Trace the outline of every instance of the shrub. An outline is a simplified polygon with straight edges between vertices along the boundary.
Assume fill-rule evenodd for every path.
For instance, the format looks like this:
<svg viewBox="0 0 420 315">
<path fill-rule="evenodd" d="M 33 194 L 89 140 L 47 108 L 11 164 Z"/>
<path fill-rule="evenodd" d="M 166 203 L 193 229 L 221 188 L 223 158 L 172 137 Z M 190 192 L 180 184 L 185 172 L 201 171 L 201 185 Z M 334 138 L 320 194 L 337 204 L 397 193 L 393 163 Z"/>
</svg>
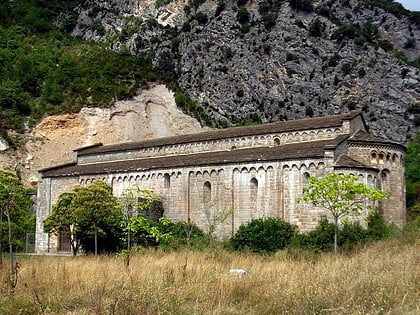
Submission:
<svg viewBox="0 0 420 315">
<path fill-rule="evenodd" d="M 215 12 L 215 16 L 219 16 L 224 9 L 226 8 L 226 4 L 225 4 L 224 0 L 219 0 L 217 4 L 216 10 Z"/>
<path fill-rule="evenodd" d="M 357 245 L 366 243 L 368 239 L 368 233 L 366 229 L 361 226 L 359 222 L 353 222 L 351 223 L 345 223 L 339 231 L 338 236 L 338 243 L 342 250 L 344 251 L 353 249 Z"/>
<path fill-rule="evenodd" d="M 208 22 L 208 18 L 206 14 L 200 11 L 200 12 L 197 13 L 194 18 L 198 23 L 202 25 L 207 23 Z"/>
<path fill-rule="evenodd" d="M 300 11 L 308 12 L 312 12 L 313 10 L 312 4 L 312 0 L 290 0 L 289 4 L 292 9 Z"/>
<path fill-rule="evenodd" d="M 373 241 L 385 239 L 390 237 L 394 235 L 395 233 L 394 229 L 390 226 L 385 223 L 385 221 L 383 217 L 380 213 L 376 212 L 371 212 L 368 217 L 367 220 L 368 224 L 367 233 L 369 240 L 373 240 Z"/>
<path fill-rule="evenodd" d="M 171 222 L 165 226 L 161 226 L 163 232 L 170 236 L 161 240 L 159 245 L 161 249 L 168 250 L 175 250 L 188 247 L 194 249 L 201 250 L 205 249 L 208 245 L 208 239 L 205 233 L 199 228 L 194 224 L 181 221 L 175 223 Z"/>
<path fill-rule="evenodd" d="M 324 24 L 320 21 L 321 20 L 317 17 L 310 23 L 308 31 L 310 35 L 316 37 L 320 37 L 322 34 L 323 29 L 324 31 Z"/>
<path fill-rule="evenodd" d="M 314 111 L 313 109 L 309 104 L 307 107 L 306 105 L 305 111 L 305 115 L 311 117 L 315 116 L 314 115 Z"/>
<path fill-rule="evenodd" d="M 295 235 L 291 241 L 291 249 L 297 249 L 295 248 L 314 251 L 330 251 L 333 249 L 334 239 L 334 230 L 335 228 L 333 223 L 330 223 L 326 217 L 322 217 L 315 229 L 305 233 Z"/>
<path fill-rule="evenodd" d="M 257 253 L 273 253 L 280 249 L 287 247 L 296 232 L 296 228 L 289 223 L 277 218 L 262 218 L 251 220 L 248 224 L 240 226 L 238 230 L 230 241 L 232 246 L 236 250 L 248 249 Z"/>
<path fill-rule="evenodd" d="M 237 21 L 241 24 L 245 24 L 250 22 L 250 17 L 251 17 L 249 12 L 246 8 L 242 7 L 238 10 L 237 15 Z"/>
</svg>

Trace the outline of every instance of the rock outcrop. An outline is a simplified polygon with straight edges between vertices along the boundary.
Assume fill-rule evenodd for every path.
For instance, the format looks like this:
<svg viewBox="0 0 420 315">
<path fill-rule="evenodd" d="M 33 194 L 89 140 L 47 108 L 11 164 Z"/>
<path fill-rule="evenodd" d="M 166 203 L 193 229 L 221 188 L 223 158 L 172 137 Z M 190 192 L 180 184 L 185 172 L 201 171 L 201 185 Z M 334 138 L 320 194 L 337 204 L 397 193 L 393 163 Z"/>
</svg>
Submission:
<svg viewBox="0 0 420 315">
<path fill-rule="evenodd" d="M 134 99 L 117 102 L 109 109 L 89 108 L 83 108 L 78 114 L 71 114 L 51 116 L 44 119 L 29 133 L 21 136 L 21 142 L 25 143 L 25 150 L 15 151 L 11 149 L 5 150 L 0 154 L 0 163 L 3 169 L 13 170 L 17 168 L 21 170 L 25 183 L 36 184 L 38 170 L 44 168 L 73 161 L 73 149 L 100 142 L 106 144 L 111 144 L 134 141 L 150 138 L 154 138 L 198 132 L 204 130 L 196 120 L 180 112 L 176 107 L 173 95 L 164 85 L 157 85 L 148 90 L 142 91 Z"/>
</svg>

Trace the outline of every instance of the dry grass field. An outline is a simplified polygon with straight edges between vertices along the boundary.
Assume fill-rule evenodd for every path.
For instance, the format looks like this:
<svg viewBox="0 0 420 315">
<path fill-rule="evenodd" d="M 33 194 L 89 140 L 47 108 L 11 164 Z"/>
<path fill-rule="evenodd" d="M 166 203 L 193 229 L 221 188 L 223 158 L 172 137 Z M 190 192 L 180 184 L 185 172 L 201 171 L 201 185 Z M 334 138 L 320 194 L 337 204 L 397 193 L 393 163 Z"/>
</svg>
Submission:
<svg viewBox="0 0 420 315">
<path fill-rule="evenodd" d="M 395 239 L 363 248 L 350 255 L 333 256 L 329 254 L 292 257 L 287 252 L 267 257 L 248 254 L 218 252 L 211 256 L 207 253 L 190 252 L 186 271 L 182 269 L 187 252 L 167 253 L 156 251 L 143 251 L 132 257 L 129 267 L 125 266 L 124 260 L 115 256 L 87 257 L 68 257 L 34 256 L 20 259 L 19 281 L 13 298 L 9 298 L 5 263 L 1 275 L 0 314 L 242 314 L 420 314 L 420 242 L 408 244 Z M 249 272 L 246 276 L 240 277 L 227 274 L 231 268 L 243 268 Z"/>
</svg>

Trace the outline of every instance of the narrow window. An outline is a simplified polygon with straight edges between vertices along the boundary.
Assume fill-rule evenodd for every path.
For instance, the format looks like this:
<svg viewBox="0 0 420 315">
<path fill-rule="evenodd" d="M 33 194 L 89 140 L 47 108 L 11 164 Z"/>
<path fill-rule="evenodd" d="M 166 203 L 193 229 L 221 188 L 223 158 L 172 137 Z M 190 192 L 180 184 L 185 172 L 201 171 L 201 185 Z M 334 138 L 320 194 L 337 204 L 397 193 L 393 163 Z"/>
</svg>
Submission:
<svg viewBox="0 0 420 315">
<path fill-rule="evenodd" d="M 203 201 L 206 203 L 210 202 L 211 198 L 211 185 L 209 181 L 206 181 L 203 186 Z"/>
<path fill-rule="evenodd" d="M 257 200 L 258 188 L 258 182 L 256 178 L 252 178 L 250 181 L 250 197 L 252 202 L 253 202 Z"/>
<path fill-rule="evenodd" d="M 170 188 L 170 175 L 166 173 L 164 176 L 164 188 Z"/>
<path fill-rule="evenodd" d="M 371 155 L 371 163 L 373 164 L 377 164 L 377 156 L 376 152 L 372 152 Z"/>
</svg>

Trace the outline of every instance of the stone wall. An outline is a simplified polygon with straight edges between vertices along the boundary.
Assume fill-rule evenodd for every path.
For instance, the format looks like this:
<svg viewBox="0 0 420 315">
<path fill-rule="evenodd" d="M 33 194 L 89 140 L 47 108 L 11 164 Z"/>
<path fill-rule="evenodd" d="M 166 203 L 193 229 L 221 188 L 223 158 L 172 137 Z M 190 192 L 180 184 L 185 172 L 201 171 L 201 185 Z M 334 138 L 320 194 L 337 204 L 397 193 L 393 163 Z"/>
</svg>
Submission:
<svg viewBox="0 0 420 315">
<path fill-rule="evenodd" d="M 269 217 L 278 217 L 296 226 L 302 231 L 307 231 L 316 227 L 322 215 L 328 215 L 325 209 L 298 202 L 309 176 L 321 177 L 333 171 L 354 175 L 369 187 L 377 187 L 391 194 L 387 200 L 372 206 L 377 206 L 388 221 L 400 225 L 405 222 L 404 151 L 401 146 L 378 141 L 377 143 L 364 139 L 365 133 L 360 136 L 362 140 L 352 140 L 351 134 L 358 130 L 365 130 L 363 119 L 359 116 L 352 121 L 344 120 L 342 128 L 336 128 L 267 134 L 199 142 L 181 143 L 161 147 L 157 146 L 128 151 L 118 151 L 102 154 L 81 155 L 78 160 L 79 164 L 99 163 L 106 161 L 129 161 L 141 157 L 155 157 L 181 153 L 188 159 L 188 153 L 197 153 L 230 150 L 234 147 L 263 147 L 312 141 L 315 147 L 319 139 L 329 139 L 339 136 L 344 132 L 348 135 L 348 139 L 344 141 L 339 138 L 335 146 L 326 145 L 323 150 L 323 155 L 311 156 L 299 157 L 298 153 L 291 159 L 285 160 L 275 157 L 263 160 L 257 158 L 251 161 L 236 163 L 220 161 L 208 165 L 154 169 L 139 171 L 125 171 L 92 175 L 82 175 L 75 177 L 63 177 L 41 178 L 39 185 L 39 201 L 37 215 L 37 252 L 52 252 L 57 250 L 57 241 L 42 232 L 42 222 L 51 210 L 59 195 L 77 185 L 89 185 L 95 180 L 101 179 L 112 185 L 114 196 L 121 197 L 124 190 L 135 184 L 145 189 L 150 189 L 161 198 L 164 209 L 164 216 L 173 221 L 184 221 L 193 222 L 206 231 L 208 227 L 208 216 L 218 212 L 230 212 L 229 216 L 218 228 L 216 232 L 220 238 L 229 237 L 242 225 L 254 219 Z M 337 163 L 343 156 L 349 160 L 349 165 Z"/>
<path fill-rule="evenodd" d="M 43 222 L 48 215 L 52 210 L 53 205 L 54 205 L 61 193 L 65 192 L 70 190 L 79 184 L 79 180 L 78 177 L 69 177 L 65 178 L 43 178 L 39 180 L 38 185 L 37 207 L 35 247 L 38 253 L 53 253 L 57 252 L 58 248 L 57 236 L 48 234 L 43 232 Z"/>
</svg>

